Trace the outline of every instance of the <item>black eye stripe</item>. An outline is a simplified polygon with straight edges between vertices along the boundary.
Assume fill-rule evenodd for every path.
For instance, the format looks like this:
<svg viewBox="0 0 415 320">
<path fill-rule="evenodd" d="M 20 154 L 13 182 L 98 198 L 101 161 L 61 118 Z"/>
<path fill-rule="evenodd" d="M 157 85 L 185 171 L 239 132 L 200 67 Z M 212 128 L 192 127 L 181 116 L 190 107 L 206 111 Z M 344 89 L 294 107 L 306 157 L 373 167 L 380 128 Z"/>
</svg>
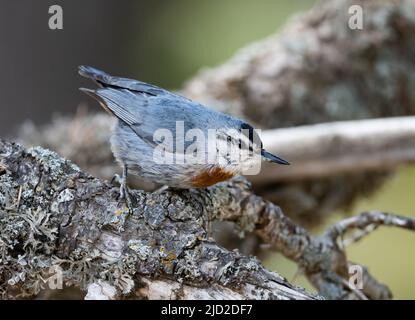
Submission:
<svg viewBox="0 0 415 320">
<path fill-rule="evenodd" d="M 248 145 L 245 144 L 245 142 L 243 142 L 240 138 L 239 143 L 239 149 L 247 149 L 252 152 L 253 151 L 253 147 L 252 143 Z"/>
<path fill-rule="evenodd" d="M 250 142 L 253 144 L 254 136 L 254 128 L 250 125 L 246 123 L 242 123 L 241 126 L 242 133 L 244 134 L 248 133 L 248 137 Z"/>
<path fill-rule="evenodd" d="M 242 123 L 241 125 L 241 129 L 255 130 L 254 129 L 251 125 L 250 125 L 246 123 Z"/>
<path fill-rule="evenodd" d="M 252 126 L 246 123 L 242 123 L 240 126 L 240 129 L 243 134 L 249 138 L 250 143 L 248 147 L 250 151 L 252 151 L 254 147 L 260 145 L 261 149 L 263 148 L 263 144 L 258 134 Z"/>
</svg>

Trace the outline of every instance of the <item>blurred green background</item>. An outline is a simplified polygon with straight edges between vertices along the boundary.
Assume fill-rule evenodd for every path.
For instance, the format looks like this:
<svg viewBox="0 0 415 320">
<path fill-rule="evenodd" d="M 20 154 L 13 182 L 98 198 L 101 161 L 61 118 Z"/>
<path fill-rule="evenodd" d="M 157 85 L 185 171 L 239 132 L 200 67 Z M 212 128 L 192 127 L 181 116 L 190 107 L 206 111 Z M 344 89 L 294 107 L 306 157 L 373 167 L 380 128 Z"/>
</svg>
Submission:
<svg viewBox="0 0 415 320">
<path fill-rule="evenodd" d="M 269 0 L 252 1 L 248 0 L 200 0 L 196 1 L 188 0 L 168 1 L 157 2 L 157 7 L 146 8 L 139 2 L 135 2 L 133 12 L 141 12 L 142 20 L 136 20 L 132 28 L 139 33 L 139 39 L 133 38 L 130 46 L 131 50 L 128 60 L 133 62 L 134 69 L 140 72 L 140 78 L 170 88 L 179 88 L 183 82 L 192 76 L 203 67 L 213 67 L 225 61 L 239 49 L 250 43 L 261 39 L 276 32 L 292 15 L 312 7 L 314 1 L 308 0 L 281 1 Z M 140 30 L 139 26 L 144 23 L 150 27 Z M 156 65 L 148 61 L 157 61 Z"/>
</svg>

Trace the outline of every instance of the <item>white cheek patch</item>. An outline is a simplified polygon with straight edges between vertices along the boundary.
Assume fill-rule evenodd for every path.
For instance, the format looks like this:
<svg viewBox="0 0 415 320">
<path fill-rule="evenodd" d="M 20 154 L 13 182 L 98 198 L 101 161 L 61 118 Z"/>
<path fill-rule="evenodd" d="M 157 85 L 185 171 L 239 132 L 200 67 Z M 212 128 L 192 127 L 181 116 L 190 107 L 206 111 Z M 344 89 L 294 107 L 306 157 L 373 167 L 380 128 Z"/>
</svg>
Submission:
<svg viewBox="0 0 415 320">
<path fill-rule="evenodd" d="M 225 141 L 219 138 L 220 139 L 216 139 L 216 148 L 215 152 L 216 152 L 214 163 L 212 163 L 212 164 L 216 163 L 224 167 L 229 165 L 230 163 L 230 157 L 228 145 L 227 141 Z"/>
</svg>

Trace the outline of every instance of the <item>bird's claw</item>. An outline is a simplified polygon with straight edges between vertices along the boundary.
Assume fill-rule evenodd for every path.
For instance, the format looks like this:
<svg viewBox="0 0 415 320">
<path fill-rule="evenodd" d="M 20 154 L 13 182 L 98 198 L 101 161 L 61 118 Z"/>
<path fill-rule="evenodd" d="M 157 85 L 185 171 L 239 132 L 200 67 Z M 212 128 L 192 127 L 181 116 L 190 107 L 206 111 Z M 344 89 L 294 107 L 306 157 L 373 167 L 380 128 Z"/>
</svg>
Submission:
<svg viewBox="0 0 415 320">
<path fill-rule="evenodd" d="M 122 179 L 120 175 L 118 174 L 114 174 L 110 182 L 110 184 L 114 185 L 114 183 L 121 186 L 122 184 Z"/>
<path fill-rule="evenodd" d="M 119 199 L 121 200 L 125 200 L 128 210 L 131 214 L 133 208 L 132 203 L 127 184 L 127 168 L 125 165 L 123 168 L 123 172 L 122 176 L 115 174 L 114 175 L 111 180 L 112 185 L 115 181 L 119 186 L 119 191 L 120 195 Z"/>
<path fill-rule="evenodd" d="M 125 200 L 127 207 L 130 213 L 132 212 L 132 203 L 131 198 L 129 193 L 128 188 L 126 185 L 126 183 L 121 183 L 120 186 L 120 199 L 121 199 Z"/>
</svg>

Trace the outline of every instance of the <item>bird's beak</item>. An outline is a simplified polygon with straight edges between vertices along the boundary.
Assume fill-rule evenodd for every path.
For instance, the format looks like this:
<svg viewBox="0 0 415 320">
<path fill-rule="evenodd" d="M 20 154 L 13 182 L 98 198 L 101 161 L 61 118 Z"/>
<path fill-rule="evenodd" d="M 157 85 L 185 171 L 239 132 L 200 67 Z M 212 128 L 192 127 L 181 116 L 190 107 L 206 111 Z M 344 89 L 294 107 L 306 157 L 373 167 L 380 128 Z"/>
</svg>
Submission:
<svg viewBox="0 0 415 320">
<path fill-rule="evenodd" d="M 285 165 L 289 165 L 290 163 L 283 159 L 270 153 L 264 149 L 262 149 L 261 152 L 262 157 L 266 160 L 272 162 Z"/>
</svg>

